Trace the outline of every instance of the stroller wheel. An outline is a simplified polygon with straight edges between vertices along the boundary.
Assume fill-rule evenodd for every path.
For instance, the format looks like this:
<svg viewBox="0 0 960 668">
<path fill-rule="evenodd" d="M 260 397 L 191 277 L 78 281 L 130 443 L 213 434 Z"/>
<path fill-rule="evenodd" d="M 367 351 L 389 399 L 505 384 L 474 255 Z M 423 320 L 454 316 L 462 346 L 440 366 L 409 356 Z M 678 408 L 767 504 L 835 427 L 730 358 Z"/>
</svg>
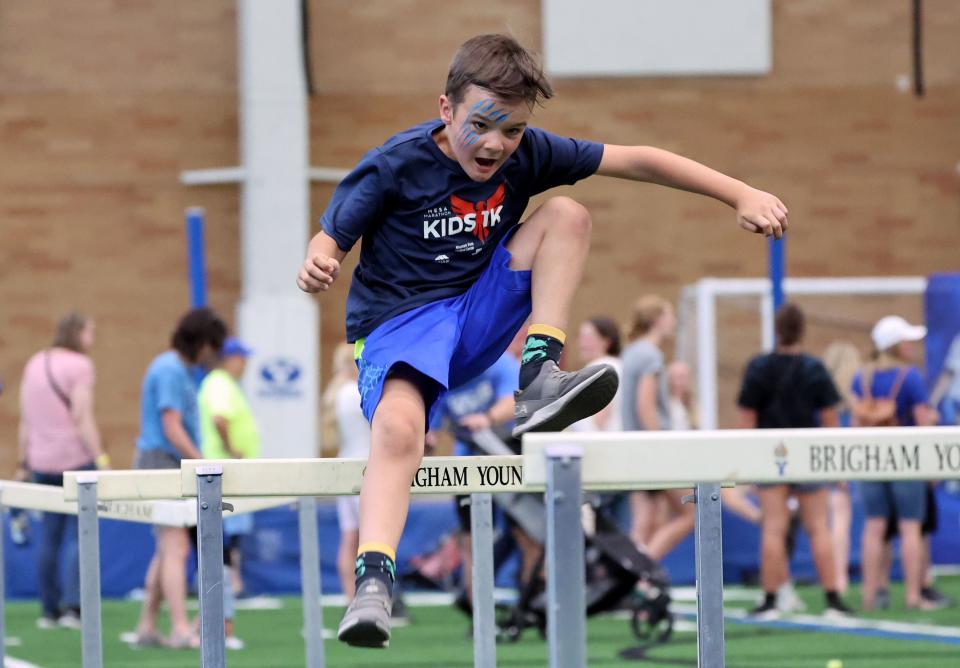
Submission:
<svg viewBox="0 0 960 668">
<path fill-rule="evenodd" d="M 636 637 L 646 646 L 666 642 L 672 634 L 673 622 L 673 617 L 669 610 L 669 596 L 658 596 L 657 598 L 644 600 L 635 605 L 631 622 L 632 629 Z"/>
<path fill-rule="evenodd" d="M 547 619 L 545 615 L 541 614 L 535 614 L 535 624 L 541 638 L 541 639 L 547 640 Z"/>
</svg>

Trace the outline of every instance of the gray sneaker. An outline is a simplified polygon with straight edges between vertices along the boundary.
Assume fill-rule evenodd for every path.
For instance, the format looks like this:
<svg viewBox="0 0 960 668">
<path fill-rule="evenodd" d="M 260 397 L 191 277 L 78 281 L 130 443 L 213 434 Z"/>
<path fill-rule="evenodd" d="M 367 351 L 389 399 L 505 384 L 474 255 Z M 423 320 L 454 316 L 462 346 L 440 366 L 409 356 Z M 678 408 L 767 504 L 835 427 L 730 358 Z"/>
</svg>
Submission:
<svg viewBox="0 0 960 668">
<path fill-rule="evenodd" d="M 516 392 L 515 425 L 512 433 L 515 438 L 531 431 L 560 431 L 580 420 L 595 414 L 603 408 L 614 398 L 618 385 L 617 372 L 609 365 L 591 366 L 576 372 L 562 372 L 554 361 L 546 360 L 537 377 L 523 390 Z"/>
<path fill-rule="evenodd" d="M 392 600 L 385 584 L 378 579 L 368 579 L 361 585 L 346 611 L 338 629 L 338 639 L 352 646 L 376 648 L 385 648 L 389 645 L 391 622 Z"/>
</svg>

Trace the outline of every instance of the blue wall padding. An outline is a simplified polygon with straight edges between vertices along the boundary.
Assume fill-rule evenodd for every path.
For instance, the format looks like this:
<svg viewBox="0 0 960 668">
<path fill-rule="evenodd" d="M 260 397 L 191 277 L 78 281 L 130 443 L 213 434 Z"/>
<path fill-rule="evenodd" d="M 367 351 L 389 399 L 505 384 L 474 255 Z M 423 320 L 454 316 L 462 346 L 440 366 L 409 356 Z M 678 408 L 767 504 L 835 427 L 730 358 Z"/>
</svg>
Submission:
<svg viewBox="0 0 960 668">
<path fill-rule="evenodd" d="M 245 538 L 242 545 L 244 577 L 250 593 L 292 594 L 300 591 L 299 544 L 296 510 L 286 507 L 256 513 L 254 534 Z M 148 526 L 105 519 L 100 526 L 101 550 L 101 583 L 105 597 L 120 597 L 141 586 L 153 548 L 152 532 Z M 414 502 L 411 506 L 408 524 L 398 554 L 400 574 L 409 571 L 409 557 L 434 550 L 444 536 L 456 528 L 457 521 L 452 502 L 444 499 Z M 725 511 L 723 521 L 723 548 L 725 580 L 730 583 L 754 580 L 758 571 L 759 530 Z M 24 547 L 11 543 L 8 521 L 4 517 L 6 595 L 12 599 L 37 598 L 36 551 L 39 527 L 35 519 L 32 524 L 33 540 Z M 960 562 L 960 494 L 942 487 L 937 490 L 939 513 L 939 529 L 932 539 L 932 561 L 939 564 Z M 323 591 L 329 593 L 339 591 L 336 563 L 339 534 L 334 503 L 324 502 L 317 505 Z M 690 536 L 665 559 L 665 565 L 674 584 L 692 584 L 694 580 L 693 540 Z M 806 536 L 801 533 L 791 564 L 791 572 L 798 581 L 813 581 L 815 573 Z M 853 574 L 858 572 L 860 557 L 860 536 L 863 524 L 862 506 L 854 485 L 854 511 L 850 561 Z M 515 563 L 498 574 L 498 586 L 510 586 L 515 568 Z"/>
<path fill-rule="evenodd" d="M 926 341 L 926 369 L 928 382 L 932 388 L 941 370 L 947 352 L 953 340 L 960 332 L 960 274 L 932 274 L 928 280 L 928 285 L 924 298 L 924 307 L 925 323 L 928 329 Z"/>
</svg>

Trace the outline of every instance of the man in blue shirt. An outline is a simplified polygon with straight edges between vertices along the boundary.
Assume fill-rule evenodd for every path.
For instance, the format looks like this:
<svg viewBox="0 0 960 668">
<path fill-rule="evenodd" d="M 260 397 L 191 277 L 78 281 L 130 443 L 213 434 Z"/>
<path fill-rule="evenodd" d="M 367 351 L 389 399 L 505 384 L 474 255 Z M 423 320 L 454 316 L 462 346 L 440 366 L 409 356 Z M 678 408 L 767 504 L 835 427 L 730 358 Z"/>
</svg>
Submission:
<svg viewBox="0 0 960 668">
<path fill-rule="evenodd" d="M 462 45 L 453 59 L 439 107 L 440 117 L 395 135 L 383 145 L 368 152 L 337 189 L 320 222 L 323 229 L 311 241 L 297 277 L 298 287 L 308 292 L 326 292 L 339 275 L 341 261 L 359 239 L 362 248 L 347 302 L 347 337 L 356 344 L 362 407 L 372 426 L 372 450 L 362 487 L 357 592 L 340 625 L 339 639 L 356 646 L 383 647 L 389 642 L 389 617 L 395 553 L 407 514 L 410 483 L 423 455 L 424 430 L 441 394 L 477 376 L 500 356 L 528 316 L 533 316 L 522 355 L 514 436 L 533 430 L 559 430 L 602 409 L 616 394 L 617 376 L 610 366 L 563 373 L 558 366 L 573 296 L 582 277 L 590 242 L 591 218 L 584 207 L 568 197 L 551 197 L 519 224 L 531 197 L 559 185 L 569 185 L 594 174 L 658 183 L 711 196 L 735 208 L 739 225 L 748 231 L 779 237 L 787 223 L 787 210 L 776 197 L 667 151 L 646 147 L 608 145 L 560 137 L 528 126 L 537 103 L 553 96 L 551 87 L 535 57 L 509 36 L 481 34 Z"/>
<path fill-rule="evenodd" d="M 192 374 L 193 366 L 212 368 L 218 359 L 226 336 L 226 326 L 216 313 L 206 307 L 190 311 L 181 318 L 171 338 L 171 349 L 158 355 L 146 370 L 141 393 L 141 433 L 137 440 L 134 468 L 143 469 L 179 468 L 181 458 L 200 459 L 200 424 L 197 397 L 197 386 Z M 189 623 L 186 611 L 186 561 L 191 547 L 187 529 L 174 527 L 157 527 L 155 553 L 147 571 L 145 582 L 145 596 L 136 633 L 136 644 L 145 646 L 198 647 L 199 642 Z M 171 621 L 170 638 L 162 639 L 157 628 L 157 618 L 162 599 L 168 603 Z"/>
</svg>

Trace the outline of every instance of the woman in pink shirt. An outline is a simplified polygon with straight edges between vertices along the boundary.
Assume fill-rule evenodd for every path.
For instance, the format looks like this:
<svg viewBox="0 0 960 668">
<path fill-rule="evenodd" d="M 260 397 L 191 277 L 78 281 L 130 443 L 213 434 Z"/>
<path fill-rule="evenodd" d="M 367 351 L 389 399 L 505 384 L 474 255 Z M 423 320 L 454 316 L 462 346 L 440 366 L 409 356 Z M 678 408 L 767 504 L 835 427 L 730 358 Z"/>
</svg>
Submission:
<svg viewBox="0 0 960 668">
<path fill-rule="evenodd" d="M 19 429 L 19 449 L 18 477 L 24 479 L 28 471 L 35 483 L 62 486 L 64 471 L 108 467 L 109 461 L 103 449 L 93 410 L 94 367 L 89 355 L 94 339 L 94 322 L 88 317 L 74 311 L 57 323 L 53 346 L 32 356 L 25 367 L 21 384 L 21 417 Z M 79 572 L 76 516 L 44 513 L 43 517 L 38 569 L 42 615 L 37 623 L 40 628 L 63 626 L 79 628 Z M 63 544 L 68 545 L 66 580 L 60 588 L 58 557 Z"/>
</svg>

